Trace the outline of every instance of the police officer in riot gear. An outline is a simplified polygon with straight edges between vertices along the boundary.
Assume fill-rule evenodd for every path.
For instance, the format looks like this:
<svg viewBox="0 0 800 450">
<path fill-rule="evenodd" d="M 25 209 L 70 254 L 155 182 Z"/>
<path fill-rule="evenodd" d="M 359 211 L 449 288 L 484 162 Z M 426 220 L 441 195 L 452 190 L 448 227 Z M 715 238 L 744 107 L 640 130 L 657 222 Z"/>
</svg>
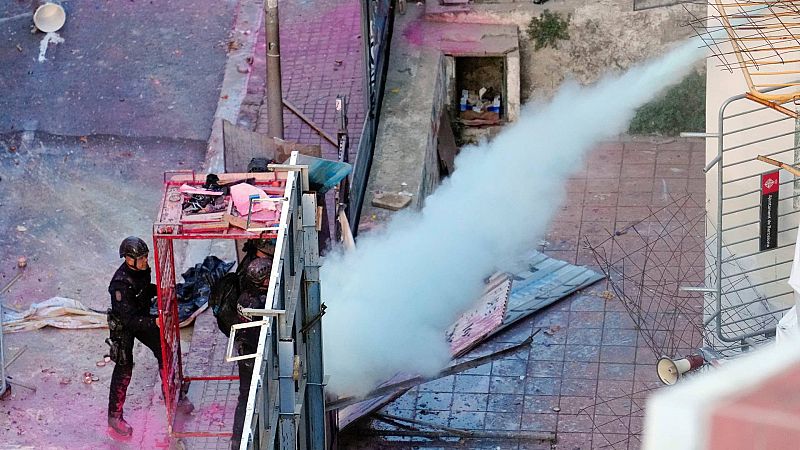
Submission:
<svg viewBox="0 0 800 450">
<path fill-rule="evenodd" d="M 111 307 L 108 311 L 110 337 L 108 341 L 111 347 L 110 355 L 115 364 L 111 380 L 108 409 L 108 426 L 121 436 L 131 436 L 133 429 L 123 418 L 123 406 L 125 401 L 127 388 L 130 382 L 133 368 L 133 355 L 134 337 L 150 349 L 157 360 L 160 374 L 162 365 L 162 355 L 159 329 L 160 319 L 149 314 L 152 299 L 156 294 L 156 287 L 151 282 L 151 270 L 148 264 L 149 249 L 146 243 L 138 237 L 127 237 L 120 245 L 119 254 L 124 261 L 114 274 L 109 286 L 109 291 L 111 298 Z M 179 407 L 186 411 L 191 411 L 191 404 L 182 397 Z"/>
<path fill-rule="evenodd" d="M 246 242 L 243 247 L 245 254 L 237 267 L 237 275 L 243 278 L 250 263 L 257 258 L 267 258 L 271 260 L 275 252 L 276 240 L 275 238 L 259 238 L 257 239 L 251 239 Z"/>
<path fill-rule="evenodd" d="M 260 309 L 265 308 L 266 297 L 269 281 L 269 276 L 272 269 L 272 260 L 271 256 L 267 258 L 261 257 L 251 260 L 247 265 L 241 281 L 241 293 L 236 304 L 239 311 L 239 323 L 245 323 L 253 320 L 240 313 L 243 308 L 251 308 Z M 238 449 L 242 435 L 247 400 L 254 368 L 254 359 L 237 360 L 239 371 L 239 395 L 234 417 L 233 433 L 231 440 L 231 449 Z M 246 328 L 237 332 L 234 343 L 240 355 L 254 354 L 257 350 L 258 338 L 260 332 L 259 328 Z"/>
</svg>

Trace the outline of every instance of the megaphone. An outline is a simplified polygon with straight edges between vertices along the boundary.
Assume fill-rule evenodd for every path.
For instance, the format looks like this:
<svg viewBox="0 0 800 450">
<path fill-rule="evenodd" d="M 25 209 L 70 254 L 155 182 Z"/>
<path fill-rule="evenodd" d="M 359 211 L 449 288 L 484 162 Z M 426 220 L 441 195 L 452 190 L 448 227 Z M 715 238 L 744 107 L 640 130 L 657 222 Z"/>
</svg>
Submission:
<svg viewBox="0 0 800 450">
<path fill-rule="evenodd" d="M 659 379 L 666 385 L 672 385 L 676 384 L 683 374 L 701 367 L 705 362 L 704 358 L 699 355 L 690 355 L 680 359 L 674 360 L 665 356 L 660 358 L 657 363 L 657 371 Z"/>
<path fill-rule="evenodd" d="M 36 28 L 46 33 L 58 31 L 64 25 L 66 18 L 66 14 L 64 10 L 60 5 L 50 2 L 46 2 L 37 8 L 33 16 L 33 21 Z"/>
</svg>

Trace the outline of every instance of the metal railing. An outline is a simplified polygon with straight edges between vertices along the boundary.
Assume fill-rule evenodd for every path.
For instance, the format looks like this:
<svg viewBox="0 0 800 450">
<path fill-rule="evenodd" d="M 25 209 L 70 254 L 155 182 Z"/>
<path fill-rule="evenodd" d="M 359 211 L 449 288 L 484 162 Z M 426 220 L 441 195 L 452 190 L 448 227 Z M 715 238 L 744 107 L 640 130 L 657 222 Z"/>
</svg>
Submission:
<svg viewBox="0 0 800 450">
<path fill-rule="evenodd" d="M 325 432 L 319 275 L 318 230 L 318 211 L 315 192 L 310 194 L 307 167 L 297 166 L 297 170 L 288 172 L 287 181 L 287 196 L 282 205 L 280 229 L 278 233 L 275 256 L 267 296 L 267 310 L 245 311 L 254 317 L 262 317 L 256 354 L 248 355 L 254 359 L 254 374 L 247 403 L 241 449 L 288 449 L 325 449 Z M 297 163 L 295 153 L 288 167 Z"/>
<path fill-rule="evenodd" d="M 796 199 L 800 198 L 800 188 L 787 172 L 781 172 L 779 186 L 777 246 L 768 250 L 762 250 L 760 235 L 761 231 L 761 176 L 775 169 L 755 159 L 759 155 L 771 156 L 789 163 L 797 161 L 800 156 L 800 148 L 796 142 L 795 119 L 750 101 L 742 94 L 730 98 L 721 104 L 718 115 L 717 155 L 706 168 L 707 172 L 716 164 L 717 186 L 716 212 L 713 222 L 716 228 L 712 243 L 713 271 L 712 278 L 716 283 L 712 290 L 713 300 L 712 312 L 704 319 L 706 324 L 714 323 L 715 337 L 721 347 L 729 347 L 733 343 L 746 346 L 770 339 L 783 312 L 793 303 L 793 290 L 787 284 L 792 265 L 798 221 L 800 217 Z"/>
<path fill-rule="evenodd" d="M 366 116 L 362 128 L 350 186 L 350 204 L 348 210 L 352 235 L 357 236 L 361 210 L 368 181 L 378 128 L 379 118 L 388 66 L 394 16 L 394 0 L 361 0 L 362 30 L 364 45 L 364 53 Z"/>
</svg>

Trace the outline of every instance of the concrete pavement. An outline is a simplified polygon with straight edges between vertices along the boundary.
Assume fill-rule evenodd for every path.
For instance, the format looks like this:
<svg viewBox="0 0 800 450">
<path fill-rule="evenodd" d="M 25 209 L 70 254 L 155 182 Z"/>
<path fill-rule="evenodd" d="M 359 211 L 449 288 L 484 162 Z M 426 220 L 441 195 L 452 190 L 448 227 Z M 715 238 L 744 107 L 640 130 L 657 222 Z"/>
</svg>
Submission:
<svg viewBox="0 0 800 450">
<path fill-rule="evenodd" d="M 120 240 L 129 235 L 149 237 L 161 194 L 164 170 L 201 169 L 218 99 L 236 2 L 197 1 L 178 5 L 159 2 L 62 2 L 68 14 L 67 24 L 59 33 L 65 42 L 42 47 L 44 59 L 39 63 L 41 33 L 30 34 L 32 0 L 0 4 L 0 31 L 10 44 L 0 49 L 0 152 L 0 265 L 0 287 L 17 274 L 17 258 L 25 256 L 29 263 L 21 278 L 2 297 L 3 303 L 19 309 L 54 296 L 70 297 L 102 312 L 108 305 L 107 283 L 120 261 L 117 250 Z M 140 344 L 134 349 L 136 364 L 125 413 L 136 430 L 132 439 L 121 443 L 106 436 L 106 406 L 112 365 L 96 366 L 106 352 L 107 330 L 43 330 L 5 335 L 6 355 L 22 352 L 6 373 L 16 382 L 35 388 L 35 392 L 15 384 L 10 395 L 0 403 L 0 413 L 8 426 L 0 427 L 0 441 L 3 448 L 167 448 L 165 410 L 160 397 L 155 359 Z M 93 372 L 100 380 L 83 384 L 83 372 Z"/>
<path fill-rule="evenodd" d="M 72 297 L 97 310 L 104 311 L 110 303 L 107 287 L 111 276 L 120 262 L 117 252 L 120 240 L 129 235 L 149 236 L 160 197 L 163 171 L 178 168 L 198 167 L 204 155 L 205 142 L 167 139 L 144 140 L 114 137 L 91 137 L 82 142 L 80 138 L 25 133 L 0 136 L 0 260 L 0 285 L 5 285 L 17 272 L 17 257 L 27 257 L 28 264 L 21 278 L 1 297 L 4 304 L 20 309 L 54 296 Z M 104 342 L 108 330 L 44 330 L 6 334 L 4 341 L 7 357 L 24 352 L 6 371 L 15 381 L 33 387 L 36 392 L 12 384 L 12 394 L 0 403 L 0 414 L 8 419 L 8 426 L 0 427 L 1 447 L 64 448 L 152 448 L 165 438 L 164 406 L 158 398 L 156 384 L 158 379 L 155 360 L 147 349 L 138 343 L 135 352 L 136 366 L 126 405 L 126 417 L 130 417 L 137 432 L 131 441 L 120 444 L 107 437 L 105 420 L 109 385 L 113 364 L 96 367 L 108 348 Z M 83 384 L 83 373 L 89 371 L 100 377 L 96 383 Z"/>
<path fill-rule="evenodd" d="M 178 3 L 146 1 L 100 2 L 64 1 L 63 5 L 67 13 L 66 25 L 57 33 L 65 42 L 42 44 L 44 33 L 31 34 L 31 17 L 0 21 L 0 33 L 7 45 L 0 47 L 1 76 L 0 87 L 4 94 L 0 100 L 0 133 L 23 130 L 47 132 L 62 135 L 90 135 L 99 134 L 142 137 L 167 136 L 174 138 L 207 139 L 211 121 L 208 113 L 216 108 L 236 0 L 215 1 L 204 0 Z M 1 17 L 13 17 L 33 10 L 33 0 L 7 2 Z"/>
</svg>

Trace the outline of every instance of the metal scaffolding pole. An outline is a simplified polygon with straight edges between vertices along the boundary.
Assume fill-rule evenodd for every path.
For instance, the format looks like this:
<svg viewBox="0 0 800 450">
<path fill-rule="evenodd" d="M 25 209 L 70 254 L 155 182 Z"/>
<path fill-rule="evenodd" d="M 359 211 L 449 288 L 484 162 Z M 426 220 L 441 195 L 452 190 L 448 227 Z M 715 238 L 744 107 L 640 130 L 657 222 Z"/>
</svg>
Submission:
<svg viewBox="0 0 800 450">
<path fill-rule="evenodd" d="M 268 116 L 269 120 L 268 125 L 268 136 L 283 139 L 284 137 L 282 89 L 281 82 L 280 49 L 279 17 L 278 4 L 278 0 L 265 0 L 265 24 L 266 42 L 267 96 Z"/>
<path fill-rule="evenodd" d="M 303 231 L 305 264 L 303 278 L 304 299 L 306 303 L 304 322 L 305 337 L 307 356 L 306 412 L 308 448 L 319 449 L 325 448 L 325 404 L 323 380 L 322 335 L 321 318 L 322 314 L 319 272 L 319 260 L 318 241 L 316 237 L 316 223 L 315 219 L 317 207 L 316 194 L 303 194 Z"/>
</svg>

